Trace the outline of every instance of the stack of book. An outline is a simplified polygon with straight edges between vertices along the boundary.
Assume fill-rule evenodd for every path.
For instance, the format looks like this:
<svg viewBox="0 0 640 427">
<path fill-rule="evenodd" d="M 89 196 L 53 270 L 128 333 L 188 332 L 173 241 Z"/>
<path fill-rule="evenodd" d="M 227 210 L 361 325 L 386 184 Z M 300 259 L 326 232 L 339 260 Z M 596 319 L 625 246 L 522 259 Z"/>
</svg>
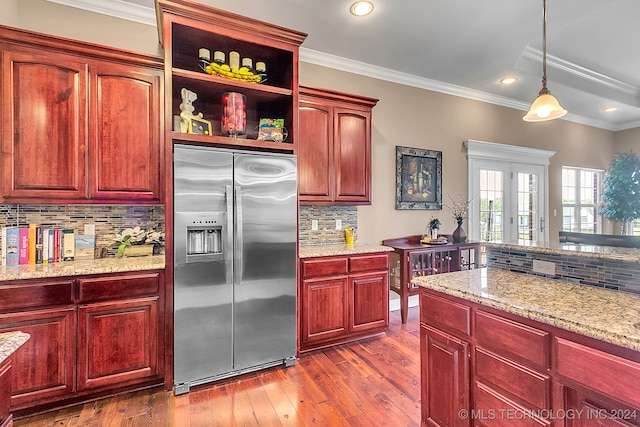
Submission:
<svg viewBox="0 0 640 427">
<path fill-rule="evenodd" d="M 0 265 L 13 266 L 25 264 L 46 264 L 72 260 L 79 258 L 93 258 L 95 242 L 95 236 L 80 235 L 76 236 L 74 230 L 48 227 L 37 224 L 29 224 L 29 227 L 4 227 L 0 229 Z M 78 257 L 76 257 L 76 240 L 78 244 Z"/>
</svg>

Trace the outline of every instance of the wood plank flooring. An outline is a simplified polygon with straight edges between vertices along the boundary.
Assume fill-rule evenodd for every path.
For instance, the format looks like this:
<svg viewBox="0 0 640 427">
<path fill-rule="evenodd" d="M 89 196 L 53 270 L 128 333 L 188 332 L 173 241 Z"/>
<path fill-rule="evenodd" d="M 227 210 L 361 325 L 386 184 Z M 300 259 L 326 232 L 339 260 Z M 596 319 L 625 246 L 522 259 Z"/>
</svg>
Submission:
<svg viewBox="0 0 640 427">
<path fill-rule="evenodd" d="M 407 325 L 401 325 L 399 310 L 390 314 L 390 328 L 386 335 L 362 340 L 304 354 L 294 366 L 286 369 L 278 367 L 192 389 L 190 393 L 176 396 L 159 388 L 120 395 L 14 421 L 14 427 L 57 426 L 109 427 L 126 426 L 226 427 L 237 426 L 300 426 L 304 427 L 319 426 L 398 426 L 420 426 L 419 335 L 418 307 L 410 308 Z"/>
</svg>

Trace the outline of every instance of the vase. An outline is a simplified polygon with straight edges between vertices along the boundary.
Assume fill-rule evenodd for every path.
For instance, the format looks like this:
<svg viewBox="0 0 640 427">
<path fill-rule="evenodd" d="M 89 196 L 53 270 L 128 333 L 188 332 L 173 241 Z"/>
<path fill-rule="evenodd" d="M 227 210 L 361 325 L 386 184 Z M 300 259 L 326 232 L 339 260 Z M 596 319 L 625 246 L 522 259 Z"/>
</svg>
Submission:
<svg viewBox="0 0 640 427">
<path fill-rule="evenodd" d="M 149 256 L 153 254 L 154 245 L 133 245 L 124 247 L 123 256 L 128 257 L 132 257 Z"/>
<path fill-rule="evenodd" d="M 463 222 L 462 218 L 457 220 L 458 227 L 454 231 L 452 235 L 454 243 L 461 243 L 466 242 L 467 238 L 467 234 L 465 230 L 462 227 Z"/>
</svg>

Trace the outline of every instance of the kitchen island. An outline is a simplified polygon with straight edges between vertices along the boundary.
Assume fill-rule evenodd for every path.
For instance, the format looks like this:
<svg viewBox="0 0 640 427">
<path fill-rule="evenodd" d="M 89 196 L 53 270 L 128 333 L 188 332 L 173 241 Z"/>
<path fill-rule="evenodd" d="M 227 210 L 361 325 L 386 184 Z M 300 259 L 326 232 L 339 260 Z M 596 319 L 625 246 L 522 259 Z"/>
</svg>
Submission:
<svg viewBox="0 0 640 427">
<path fill-rule="evenodd" d="M 607 425 L 640 425 L 640 296 L 627 293 L 493 268 L 480 269 L 453 273 L 444 276 L 427 276 L 414 278 L 412 282 L 420 287 L 422 421 L 424 425 L 470 425 L 471 421 L 485 425 L 503 424 L 512 421 L 517 424 L 550 425 L 559 418 L 572 416 L 571 425 L 589 425 L 595 421 Z"/>
<path fill-rule="evenodd" d="M 0 333 L 0 426 L 5 427 L 11 427 L 13 424 L 13 417 L 9 410 L 10 404 L 12 381 L 12 374 L 11 370 L 12 364 L 12 354 L 26 342 L 30 338 L 29 334 L 19 331 Z"/>
</svg>

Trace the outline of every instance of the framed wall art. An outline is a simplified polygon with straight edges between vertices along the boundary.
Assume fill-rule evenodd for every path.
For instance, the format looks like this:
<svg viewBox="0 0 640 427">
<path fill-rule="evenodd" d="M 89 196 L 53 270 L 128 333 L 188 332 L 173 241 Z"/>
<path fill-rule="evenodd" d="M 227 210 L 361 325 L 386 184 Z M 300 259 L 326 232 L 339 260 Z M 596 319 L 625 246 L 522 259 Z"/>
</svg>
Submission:
<svg viewBox="0 0 640 427">
<path fill-rule="evenodd" d="M 427 210 L 442 210 L 442 152 L 438 151 L 406 147 L 396 146 L 396 210 L 414 209 Z"/>
</svg>

